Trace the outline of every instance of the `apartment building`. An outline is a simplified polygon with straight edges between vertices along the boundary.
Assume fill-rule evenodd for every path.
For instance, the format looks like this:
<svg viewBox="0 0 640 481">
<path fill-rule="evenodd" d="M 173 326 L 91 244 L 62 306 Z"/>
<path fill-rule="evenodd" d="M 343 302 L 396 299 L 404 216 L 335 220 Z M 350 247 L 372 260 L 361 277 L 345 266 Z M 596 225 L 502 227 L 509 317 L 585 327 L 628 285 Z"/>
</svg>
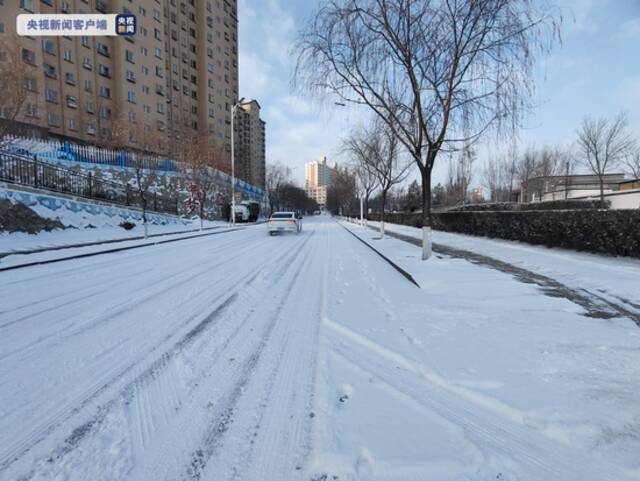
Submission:
<svg viewBox="0 0 640 481">
<path fill-rule="evenodd" d="M 50 135 L 98 145 L 114 144 L 114 131 L 126 121 L 135 123 L 137 132 L 131 132 L 127 147 L 144 148 L 158 153 L 175 154 L 182 142 L 206 133 L 211 144 L 217 143 L 227 155 L 230 151 L 230 108 L 238 97 L 237 29 L 238 25 L 236 0 L 0 0 L 0 35 L 10 36 L 15 30 L 15 17 L 21 13 L 134 13 L 138 19 L 138 33 L 132 37 L 17 37 L 22 59 L 28 66 L 25 83 L 29 93 L 15 126 L 17 130 L 43 136 Z"/>
<path fill-rule="evenodd" d="M 251 100 L 242 102 L 236 112 L 235 117 L 236 146 L 235 155 L 235 167 L 236 175 L 241 179 L 253 185 L 264 188 L 265 184 L 265 123 L 260 117 L 260 104 L 255 100 Z"/>
<path fill-rule="evenodd" d="M 322 207 L 326 204 L 327 190 L 333 182 L 338 165 L 334 162 L 331 166 L 328 164 L 326 156 L 322 156 L 319 160 L 312 161 L 306 164 L 305 169 L 305 184 L 307 195 L 318 203 Z"/>
</svg>

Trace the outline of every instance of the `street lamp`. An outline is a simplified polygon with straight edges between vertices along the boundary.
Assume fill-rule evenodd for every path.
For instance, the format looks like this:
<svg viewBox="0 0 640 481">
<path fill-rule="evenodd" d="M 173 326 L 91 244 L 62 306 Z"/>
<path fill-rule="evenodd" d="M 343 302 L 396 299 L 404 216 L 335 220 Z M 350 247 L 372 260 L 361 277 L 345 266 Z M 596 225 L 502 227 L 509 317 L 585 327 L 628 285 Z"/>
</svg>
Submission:
<svg viewBox="0 0 640 481">
<path fill-rule="evenodd" d="M 360 222 L 361 226 L 364 226 L 364 214 L 363 201 L 362 194 L 360 191 L 359 198 L 360 196 L 359 202 L 360 200 Z M 346 107 L 346 104 L 342 102 L 334 102 L 335 105 L 341 107 Z"/>
<path fill-rule="evenodd" d="M 231 203 L 231 213 L 232 225 L 236 226 L 235 225 L 235 146 L 234 137 L 235 123 L 234 119 L 237 108 L 241 105 L 244 100 L 244 97 L 239 100 L 232 106 L 231 113 L 231 192 L 232 196 Z"/>
</svg>

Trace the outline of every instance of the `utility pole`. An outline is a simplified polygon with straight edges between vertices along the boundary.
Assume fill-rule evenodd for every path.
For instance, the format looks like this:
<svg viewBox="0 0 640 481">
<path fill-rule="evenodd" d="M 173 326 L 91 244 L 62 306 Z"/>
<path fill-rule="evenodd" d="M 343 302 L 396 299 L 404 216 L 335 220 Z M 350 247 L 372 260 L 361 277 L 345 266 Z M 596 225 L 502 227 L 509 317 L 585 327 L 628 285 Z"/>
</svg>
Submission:
<svg viewBox="0 0 640 481">
<path fill-rule="evenodd" d="M 244 97 L 239 100 L 232 106 L 231 115 L 231 218 L 231 222 L 235 227 L 235 143 L 234 139 L 235 121 L 235 114 L 238 107 L 240 106 L 244 99 Z"/>
</svg>

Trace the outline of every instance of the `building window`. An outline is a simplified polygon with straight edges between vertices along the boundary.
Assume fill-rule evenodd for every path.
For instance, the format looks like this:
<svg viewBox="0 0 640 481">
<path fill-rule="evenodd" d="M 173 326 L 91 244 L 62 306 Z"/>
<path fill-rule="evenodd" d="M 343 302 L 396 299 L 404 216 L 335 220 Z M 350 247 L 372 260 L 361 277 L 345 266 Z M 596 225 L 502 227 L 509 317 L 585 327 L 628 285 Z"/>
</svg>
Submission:
<svg viewBox="0 0 640 481">
<path fill-rule="evenodd" d="M 83 68 L 87 69 L 88 70 L 92 70 L 92 63 L 90 58 L 88 57 L 84 57 L 83 60 Z"/>
<path fill-rule="evenodd" d="M 84 90 L 88 92 L 93 92 L 93 86 L 92 81 L 87 79 L 87 80 L 84 81 Z"/>
<path fill-rule="evenodd" d="M 101 107 L 100 112 L 100 117 L 104 118 L 105 119 L 109 119 L 111 116 L 111 111 L 109 108 L 105 107 Z"/>
<path fill-rule="evenodd" d="M 136 101 L 135 94 L 133 91 L 128 91 L 127 96 L 127 98 L 128 102 L 133 103 L 137 102 Z"/>
<path fill-rule="evenodd" d="M 160 102 L 158 103 L 157 104 L 157 112 L 160 113 L 164 113 L 164 104 Z"/>
<path fill-rule="evenodd" d="M 134 63 L 133 52 L 129 50 L 126 50 L 125 54 L 127 62 Z"/>
<path fill-rule="evenodd" d="M 50 89 L 46 89 L 45 96 L 45 97 L 48 102 L 57 103 L 58 101 L 58 94 L 56 90 Z"/>
<path fill-rule="evenodd" d="M 42 42 L 42 50 L 47 53 L 51 55 L 55 55 L 56 53 L 56 45 L 54 41 L 50 39 L 44 39 Z"/>
<path fill-rule="evenodd" d="M 31 65 L 35 65 L 35 61 L 36 57 L 35 52 L 32 51 L 27 49 L 22 49 L 22 59 L 27 63 Z"/>
<path fill-rule="evenodd" d="M 66 98 L 66 105 L 71 108 L 77 108 L 78 104 L 77 103 L 77 98 L 73 96 L 69 95 L 67 95 Z"/>
<path fill-rule="evenodd" d="M 155 71 L 156 76 L 160 78 L 163 78 L 162 67 L 158 66 L 156 66 Z"/>
<path fill-rule="evenodd" d="M 110 70 L 107 66 L 100 64 L 98 64 L 98 71 L 99 75 L 104 76 L 102 77 L 110 78 Z"/>
<path fill-rule="evenodd" d="M 110 57 L 109 49 L 107 45 L 100 43 L 98 43 L 96 47 L 97 52 L 102 55 L 108 57 Z"/>
<path fill-rule="evenodd" d="M 91 47 L 89 37 L 87 36 L 82 36 L 81 39 L 81 45 L 87 48 L 89 48 Z"/>
<path fill-rule="evenodd" d="M 93 102 L 87 102 L 86 105 L 86 112 L 93 114 L 94 112 L 94 106 Z"/>
<path fill-rule="evenodd" d="M 20 8 L 21 8 L 30 12 L 33 12 L 33 0 L 20 0 Z"/>
<path fill-rule="evenodd" d="M 37 92 L 37 80 L 32 78 L 25 78 L 24 80 L 24 84 L 26 89 L 33 92 Z"/>
<path fill-rule="evenodd" d="M 162 50 L 159 48 L 155 48 L 155 57 L 156 57 L 160 59 L 162 58 Z"/>
<path fill-rule="evenodd" d="M 54 126 L 59 126 L 59 117 L 55 113 L 49 112 L 48 112 L 47 116 L 48 124 Z"/>
<path fill-rule="evenodd" d="M 55 67 L 51 65 L 45 63 L 43 66 L 44 72 L 47 77 L 52 78 L 57 78 L 56 71 Z"/>
<path fill-rule="evenodd" d="M 26 112 L 27 116 L 36 117 L 38 117 L 38 108 L 36 104 L 27 103 L 26 108 Z"/>
<path fill-rule="evenodd" d="M 77 124 L 75 120 L 75 119 L 70 118 L 72 119 L 69 119 L 68 124 L 69 130 L 76 131 L 77 129 Z"/>
<path fill-rule="evenodd" d="M 70 85 L 75 85 L 76 83 L 74 74 L 70 72 L 66 72 L 65 75 L 65 82 Z"/>
<path fill-rule="evenodd" d="M 72 51 L 68 49 L 65 49 L 63 52 L 63 56 L 64 60 L 68 62 L 73 63 L 72 55 Z"/>
<path fill-rule="evenodd" d="M 99 91 L 99 95 L 104 98 L 111 98 L 110 88 L 104 86 L 100 86 Z"/>
</svg>

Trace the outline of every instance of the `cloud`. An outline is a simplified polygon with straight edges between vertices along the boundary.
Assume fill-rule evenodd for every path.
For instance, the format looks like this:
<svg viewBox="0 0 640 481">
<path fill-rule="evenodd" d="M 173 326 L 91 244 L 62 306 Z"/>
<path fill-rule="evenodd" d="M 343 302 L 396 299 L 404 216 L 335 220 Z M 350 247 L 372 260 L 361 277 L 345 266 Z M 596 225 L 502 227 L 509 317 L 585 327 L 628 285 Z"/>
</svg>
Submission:
<svg viewBox="0 0 640 481">
<path fill-rule="evenodd" d="M 571 0 L 563 5 L 563 12 L 565 15 L 565 31 L 570 34 L 577 33 L 583 33 L 592 34 L 596 33 L 599 29 L 597 10 L 600 9 L 608 3 L 608 0 Z"/>
<path fill-rule="evenodd" d="M 622 24 L 620 29 L 620 33 L 624 38 L 629 39 L 640 39 L 640 17 L 633 19 L 627 21 Z"/>
<path fill-rule="evenodd" d="M 269 96 L 271 71 L 271 65 L 258 55 L 252 52 L 247 52 L 241 49 L 239 53 L 240 89 L 240 96 L 250 98 L 264 98 Z"/>
</svg>

